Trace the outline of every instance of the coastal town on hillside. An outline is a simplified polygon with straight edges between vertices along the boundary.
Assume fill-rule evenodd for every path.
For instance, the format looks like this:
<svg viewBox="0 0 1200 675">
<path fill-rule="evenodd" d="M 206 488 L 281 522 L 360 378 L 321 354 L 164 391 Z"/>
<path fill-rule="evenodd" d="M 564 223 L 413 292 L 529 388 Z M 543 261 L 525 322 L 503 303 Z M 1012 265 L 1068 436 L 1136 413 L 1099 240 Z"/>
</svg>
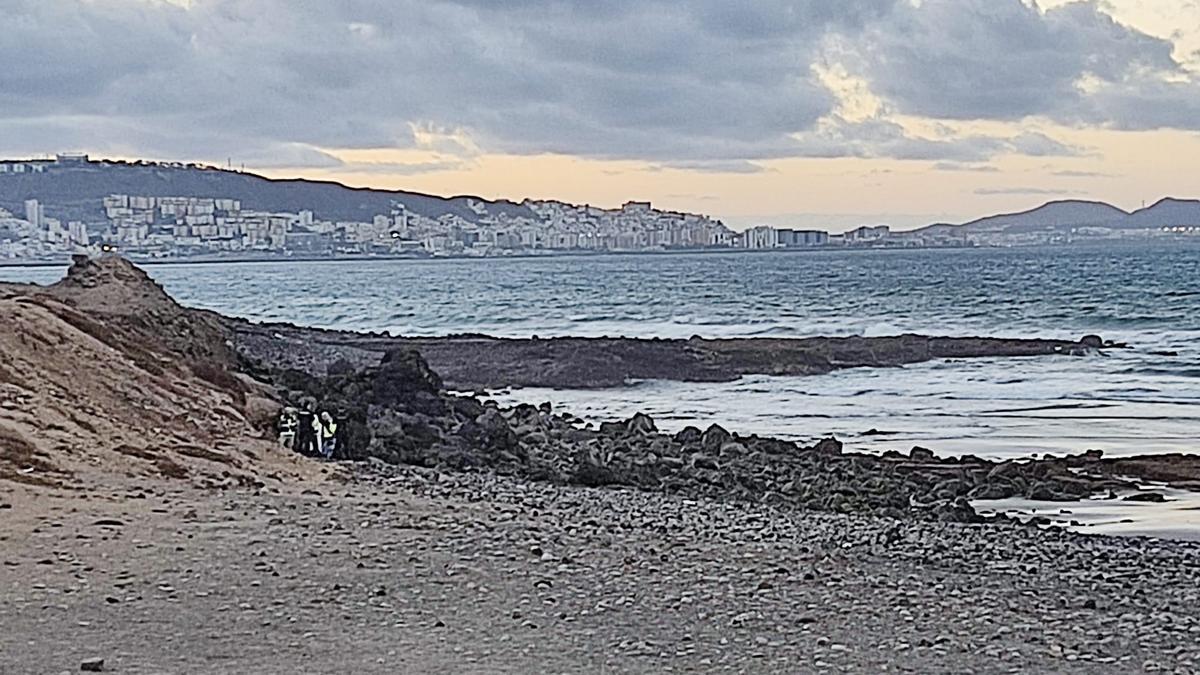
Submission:
<svg viewBox="0 0 1200 675">
<path fill-rule="evenodd" d="M 329 219 L 309 204 L 296 204 L 293 210 L 263 210 L 231 196 L 165 196 L 113 193 L 71 210 L 77 217 L 59 213 L 36 194 L 28 195 L 15 210 L 0 209 L 0 260 L 51 260 L 75 253 L 117 252 L 143 258 L 334 256 L 488 257 L 533 254 L 691 250 L 764 250 L 831 247 L 910 247 L 1003 246 L 1061 242 L 1073 236 L 1099 238 L 1188 234 L 1200 234 L 1200 226 L 1141 229 L 1078 228 L 1074 231 L 967 232 L 946 227 L 920 232 L 894 232 L 886 225 L 866 225 L 844 233 L 761 225 L 737 233 L 710 216 L 655 209 L 650 202 L 631 201 L 612 209 L 547 200 L 524 200 L 518 213 L 490 209 L 488 201 L 467 199 L 467 213 L 444 213 L 432 216 L 409 209 L 401 200 L 392 200 L 387 210 L 359 220 Z M 58 155 L 52 160 L 0 161 L 0 183 L 28 175 L 64 173 L 96 165 L 85 155 Z M 176 170 L 213 170 L 207 166 L 163 165 Z"/>
</svg>

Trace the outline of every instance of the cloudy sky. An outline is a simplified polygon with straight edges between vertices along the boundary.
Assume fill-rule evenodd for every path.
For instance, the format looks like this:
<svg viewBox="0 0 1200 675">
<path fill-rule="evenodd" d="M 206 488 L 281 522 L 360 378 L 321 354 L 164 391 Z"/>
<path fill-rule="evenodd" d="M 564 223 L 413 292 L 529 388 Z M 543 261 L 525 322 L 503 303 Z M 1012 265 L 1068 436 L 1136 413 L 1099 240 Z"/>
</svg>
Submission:
<svg viewBox="0 0 1200 675">
<path fill-rule="evenodd" d="M 74 149 L 109 156 L 233 163 L 271 175 L 331 178 L 351 184 L 520 199 L 528 195 L 613 206 L 627 199 L 651 199 L 661 206 L 712 213 L 737 226 L 761 222 L 839 227 L 879 220 L 902 226 L 1029 207 L 1054 198 L 1101 198 L 1130 209 L 1165 195 L 1200 196 L 1200 0 L 754 0 L 0 0 L 0 156 L 30 156 Z"/>
</svg>

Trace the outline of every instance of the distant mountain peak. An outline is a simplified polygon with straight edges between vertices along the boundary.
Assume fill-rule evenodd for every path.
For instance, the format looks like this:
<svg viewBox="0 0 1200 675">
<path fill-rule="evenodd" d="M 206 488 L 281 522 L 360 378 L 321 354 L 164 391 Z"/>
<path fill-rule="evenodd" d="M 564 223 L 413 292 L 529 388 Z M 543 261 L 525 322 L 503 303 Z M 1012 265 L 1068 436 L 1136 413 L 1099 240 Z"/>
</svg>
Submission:
<svg viewBox="0 0 1200 675">
<path fill-rule="evenodd" d="M 1136 212 L 1164 206 L 1179 205 L 1191 206 L 1192 205 L 1200 205 L 1200 200 L 1196 199 L 1185 199 L 1167 196 L 1160 199 L 1149 206 L 1142 209 L 1138 209 Z"/>
<path fill-rule="evenodd" d="M 1061 199 L 1051 201 L 1024 211 L 988 216 L 960 224 L 938 223 L 914 231 L 914 233 L 939 234 L 958 234 L 989 233 L 1102 225 L 1122 220 L 1131 214 L 1115 206 L 1101 201 L 1074 199 Z"/>
</svg>

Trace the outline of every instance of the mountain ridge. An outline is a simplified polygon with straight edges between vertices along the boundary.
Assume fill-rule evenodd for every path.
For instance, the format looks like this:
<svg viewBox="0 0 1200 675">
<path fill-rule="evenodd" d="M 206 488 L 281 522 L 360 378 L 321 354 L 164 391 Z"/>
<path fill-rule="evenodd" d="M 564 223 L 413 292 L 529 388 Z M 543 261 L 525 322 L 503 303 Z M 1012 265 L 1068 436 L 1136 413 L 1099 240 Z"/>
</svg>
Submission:
<svg viewBox="0 0 1200 675">
<path fill-rule="evenodd" d="M 1200 200 L 1167 196 L 1160 199 L 1153 204 L 1133 211 L 1127 211 L 1106 202 L 1098 200 L 1068 199 L 1052 200 L 1036 207 L 1022 211 L 989 215 L 962 223 L 936 223 L 911 230 L 896 232 L 900 236 L 1015 233 L 1085 227 L 1105 227 L 1113 229 L 1157 228 L 1184 225 L 1200 225 Z"/>
<path fill-rule="evenodd" d="M 0 178 L 0 206 L 19 213 L 25 199 L 39 199 L 48 207 L 47 214 L 62 219 L 102 219 L 101 200 L 112 193 L 159 197 L 178 196 L 239 199 L 249 208 L 266 211 L 286 211 L 311 210 L 322 219 L 368 221 L 376 215 L 389 213 L 396 204 L 402 204 L 410 212 L 433 218 L 454 214 L 472 222 L 481 217 L 469 204 L 476 202 L 485 205 L 489 214 L 534 217 L 528 206 L 504 199 L 492 200 L 470 195 L 440 196 L 413 191 L 351 186 L 336 181 L 304 178 L 273 178 L 254 173 L 197 165 L 99 160 L 65 166 L 42 160 L 50 168 L 40 173 L 9 174 Z"/>
<path fill-rule="evenodd" d="M 0 175 L 0 206 L 19 214 L 26 199 L 42 200 L 48 215 L 64 220 L 102 220 L 101 198 L 115 193 L 158 197 L 177 196 L 239 199 L 251 210 L 290 212 L 310 209 L 320 220 L 369 221 L 376 215 L 388 213 L 400 203 L 410 212 L 435 219 L 450 214 L 474 223 L 486 216 L 538 219 L 525 200 L 492 199 L 466 194 L 443 196 L 407 190 L 354 186 L 333 180 L 296 177 L 278 178 L 206 165 L 105 159 L 66 163 L 54 160 L 23 160 L 27 165 L 41 164 L 44 171 Z M 1166 196 L 1150 205 L 1130 212 L 1100 200 L 1058 199 L 1021 211 L 992 214 L 961 223 L 940 222 L 892 233 L 899 238 L 930 235 L 955 236 L 975 234 L 1020 233 L 1086 227 L 1105 227 L 1119 229 L 1171 227 L 1181 225 L 1200 226 L 1200 200 Z M 11 165 L 18 162 L 4 159 L 0 165 Z"/>
</svg>

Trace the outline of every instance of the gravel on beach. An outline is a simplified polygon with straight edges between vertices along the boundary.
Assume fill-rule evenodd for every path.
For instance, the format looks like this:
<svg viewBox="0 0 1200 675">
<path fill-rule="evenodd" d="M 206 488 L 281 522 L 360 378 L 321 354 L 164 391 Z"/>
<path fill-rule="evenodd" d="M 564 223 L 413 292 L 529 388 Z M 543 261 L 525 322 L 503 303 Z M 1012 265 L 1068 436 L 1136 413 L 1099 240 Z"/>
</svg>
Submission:
<svg viewBox="0 0 1200 675">
<path fill-rule="evenodd" d="M 0 674 L 76 672 L 86 659 L 103 658 L 105 670 L 124 673 L 661 672 L 1196 672 L 1200 656 L 1200 546 L 1182 542 L 1087 536 L 1041 529 L 788 512 L 757 505 L 687 499 L 624 489 L 560 487 L 469 473 L 450 473 L 363 463 L 347 478 L 341 468 L 307 487 L 255 490 L 144 489 L 135 484 L 89 498 L 19 489 L 6 497 L 0 528 Z"/>
</svg>

